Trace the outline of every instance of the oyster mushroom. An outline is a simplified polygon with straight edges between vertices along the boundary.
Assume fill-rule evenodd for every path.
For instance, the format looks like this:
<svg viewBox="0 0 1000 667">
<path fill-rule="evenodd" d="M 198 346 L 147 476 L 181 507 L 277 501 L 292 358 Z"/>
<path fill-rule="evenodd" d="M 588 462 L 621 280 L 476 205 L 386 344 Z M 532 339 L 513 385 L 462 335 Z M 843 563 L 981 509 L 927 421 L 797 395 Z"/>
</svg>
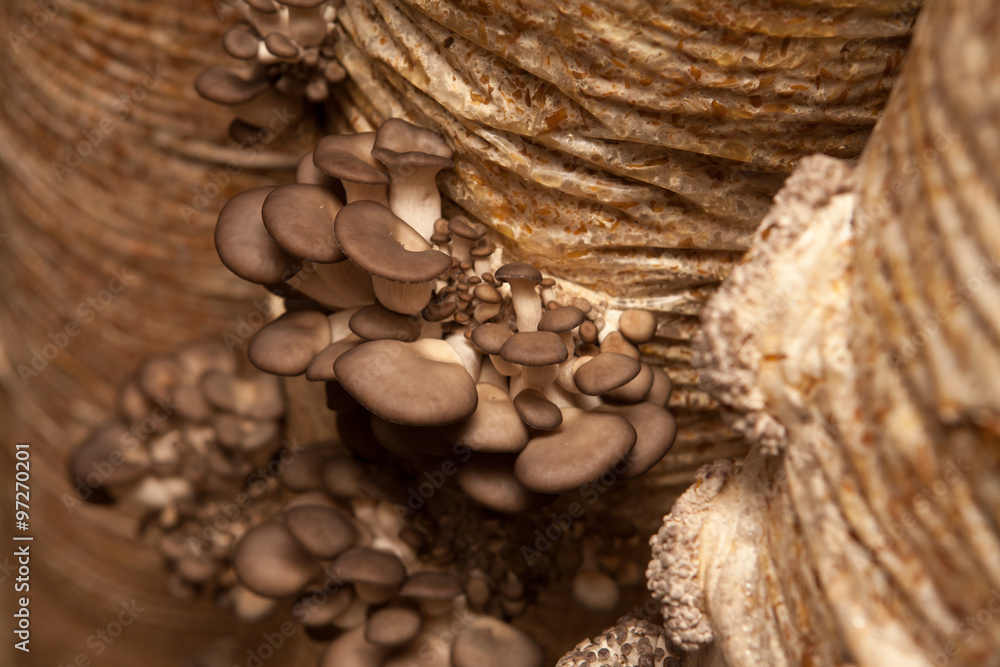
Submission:
<svg viewBox="0 0 1000 667">
<path fill-rule="evenodd" d="M 370 200 L 389 206 L 388 184 L 389 177 L 381 163 L 371 157 L 371 151 L 375 142 L 375 132 L 324 136 L 319 140 L 312 154 L 314 165 L 327 175 L 340 180 L 345 190 L 347 204 L 362 200 Z"/>
<path fill-rule="evenodd" d="M 526 387 L 537 389 L 553 382 L 556 378 L 559 364 L 568 359 L 568 352 L 561 338 L 553 332 L 541 331 L 532 331 L 528 333 L 519 332 L 515 333 L 503 343 L 499 355 L 502 360 L 521 367 L 521 377 Z"/>
<path fill-rule="evenodd" d="M 536 493 L 527 489 L 518 481 L 513 469 L 515 457 L 510 455 L 474 454 L 458 471 L 456 476 L 459 486 L 467 496 L 482 505 L 498 512 L 513 514 L 541 507 L 555 499 L 556 495 Z"/>
<path fill-rule="evenodd" d="M 514 469 L 518 479 L 527 489 L 542 493 L 563 493 L 597 478 L 627 456 L 636 443 L 636 431 L 626 420 L 615 415 L 587 412 L 576 408 L 562 408 L 563 420 L 559 427 L 533 438 L 518 456 Z"/>
<path fill-rule="evenodd" d="M 365 637 L 367 641 L 373 644 L 386 647 L 394 647 L 406 644 L 419 633 L 422 625 L 421 613 L 411 604 L 396 602 L 376 610 L 367 620 L 365 631 Z"/>
<path fill-rule="evenodd" d="M 336 240 L 347 256 L 364 271 L 371 274 L 376 297 L 387 309 L 406 315 L 418 314 L 429 303 L 435 279 L 451 266 L 451 259 L 445 254 L 435 250 L 411 227 L 377 202 L 362 200 L 346 205 L 337 216 L 335 226 Z"/>
<path fill-rule="evenodd" d="M 285 525 L 289 532 L 305 550 L 317 558 L 327 560 L 335 557 L 352 546 L 357 538 L 357 531 L 347 517 L 340 511 L 332 508 L 317 506 L 303 506 L 286 510 L 283 517 Z"/>
<path fill-rule="evenodd" d="M 513 404 L 507 392 L 493 384 L 483 383 L 476 385 L 478 400 L 475 412 L 468 418 L 443 428 L 443 433 L 453 442 L 478 452 L 499 453 L 515 453 L 521 451 L 528 443 L 529 433 Z"/>
<path fill-rule="evenodd" d="M 620 477 L 630 479 L 645 473 L 663 458 L 673 445 L 677 429 L 676 421 L 672 415 L 660 406 L 649 402 L 636 403 L 638 404 L 621 406 L 607 405 L 599 407 L 596 411 L 619 415 L 627 420 L 635 428 L 637 436 L 635 445 L 629 454 L 627 470 Z"/>
<path fill-rule="evenodd" d="M 537 287 L 542 281 L 542 275 L 534 266 L 521 262 L 512 262 L 502 266 L 493 273 L 497 281 L 509 283 L 513 304 L 516 315 L 518 332 L 532 332 L 537 331 L 537 326 L 542 314 L 542 306 L 540 298 L 537 292 Z"/>
<path fill-rule="evenodd" d="M 606 394 L 611 391 L 627 384 L 640 374 L 641 366 L 639 362 L 625 355 L 612 352 L 603 352 L 595 357 L 589 359 L 581 356 L 579 366 L 573 373 L 573 378 L 577 387 L 582 393 L 593 396 Z"/>
<path fill-rule="evenodd" d="M 446 342 L 433 339 L 421 339 L 411 344 L 393 340 L 382 340 L 365 343 L 341 355 L 334 365 L 337 378 L 348 392 L 373 413 L 388 421 L 415 426 L 435 426 L 447 424 L 467 418 L 475 412 L 478 399 L 476 386 L 457 354 Z"/>
<path fill-rule="evenodd" d="M 330 325 L 327 317 L 317 311 L 303 310 L 285 313 L 276 320 L 266 325 L 253 336 L 248 347 L 248 355 L 251 361 L 256 367 L 269 373 L 288 376 L 300 375 L 306 371 L 313 358 L 331 343 Z"/>
<path fill-rule="evenodd" d="M 513 402 L 514 406 L 522 420 L 531 428 L 539 430 L 551 430 L 558 427 L 562 421 L 562 413 L 558 407 L 536 389 L 527 388 L 518 393 Z"/>
<path fill-rule="evenodd" d="M 371 604 L 380 604 L 393 598 L 406 578 L 406 570 L 399 558 L 393 554 L 368 547 L 355 547 L 339 555 L 330 566 L 331 572 L 343 580 L 352 583 L 359 598 Z"/>
<path fill-rule="evenodd" d="M 396 118 L 390 118 L 382 123 L 378 129 L 371 155 L 384 164 L 390 173 L 389 206 L 393 213 L 406 222 L 428 241 L 434 233 L 434 224 L 441 216 L 441 198 L 436 182 L 436 175 L 442 169 L 453 166 L 451 149 L 438 134 Z"/>
<path fill-rule="evenodd" d="M 280 523 L 272 522 L 256 526 L 246 533 L 240 541 L 233 556 L 234 569 L 241 583 L 253 592 L 266 597 L 277 598 L 285 597 L 296 593 L 318 573 L 319 569 L 317 562 L 301 548 L 290 532 Z"/>
</svg>

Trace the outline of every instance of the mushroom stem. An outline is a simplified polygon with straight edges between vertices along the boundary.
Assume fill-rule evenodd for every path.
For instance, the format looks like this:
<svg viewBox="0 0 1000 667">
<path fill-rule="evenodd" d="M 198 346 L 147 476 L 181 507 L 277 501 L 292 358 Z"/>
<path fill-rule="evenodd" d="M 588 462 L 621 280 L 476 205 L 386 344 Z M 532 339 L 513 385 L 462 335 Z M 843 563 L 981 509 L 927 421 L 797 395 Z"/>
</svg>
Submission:
<svg viewBox="0 0 1000 667">
<path fill-rule="evenodd" d="M 392 212 L 411 226 L 425 239 L 429 241 L 434 232 L 434 223 L 441 215 L 441 198 L 436 182 L 436 175 L 440 168 L 436 167 L 407 166 L 405 167 L 388 166 L 392 183 L 389 189 L 389 207 Z"/>
<path fill-rule="evenodd" d="M 329 295 L 337 301 L 328 305 L 338 308 L 352 308 L 373 303 L 376 299 L 371 276 L 359 269 L 350 260 L 333 264 L 315 264 L 316 271 L 320 278 L 330 289 Z"/>
<path fill-rule="evenodd" d="M 521 376 L 525 387 L 529 388 L 540 389 L 545 386 L 551 384 L 556 378 L 559 369 L 559 365 L 555 364 L 540 366 L 522 366 Z"/>
<path fill-rule="evenodd" d="M 532 332 L 537 331 L 538 322 L 542 313 L 542 305 L 536 290 L 536 283 L 530 280 L 512 279 L 509 281 L 514 309 L 516 314 L 517 328 L 519 332 Z"/>
<path fill-rule="evenodd" d="M 482 357 L 476 349 L 472 342 L 465 337 L 463 333 L 453 333 L 445 339 L 448 344 L 452 346 L 461 358 L 466 369 L 474 380 L 479 377 L 482 361 Z"/>
</svg>

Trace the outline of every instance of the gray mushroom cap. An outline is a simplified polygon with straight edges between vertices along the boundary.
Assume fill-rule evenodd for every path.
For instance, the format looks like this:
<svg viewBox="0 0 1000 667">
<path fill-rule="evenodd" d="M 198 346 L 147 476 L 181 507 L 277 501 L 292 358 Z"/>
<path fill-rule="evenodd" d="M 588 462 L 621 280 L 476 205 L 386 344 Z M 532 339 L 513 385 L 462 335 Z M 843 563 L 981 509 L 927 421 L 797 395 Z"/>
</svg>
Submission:
<svg viewBox="0 0 1000 667">
<path fill-rule="evenodd" d="M 484 237 L 487 232 L 487 228 L 480 223 L 475 223 L 471 221 L 465 216 L 459 216 L 452 218 L 448 223 L 447 229 L 449 234 L 460 237 L 469 241 L 477 241 Z"/>
<path fill-rule="evenodd" d="M 534 437 L 518 456 L 514 469 L 518 479 L 526 488 L 542 493 L 563 493 L 595 479 L 625 457 L 636 443 L 636 431 L 628 421 L 616 415 L 588 412 L 575 408 L 562 408 L 563 422 L 558 428 Z"/>
<path fill-rule="evenodd" d="M 252 60 L 258 55 L 260 38 L 249 26 L 243 25 L 236 25 L 227 30 L 223 37 L 222 41 L 224 50 L 230 55 L 236 58 L 244 60 Z"/>
<path fill-rule="evenodd" d="M 626 419 L 635 428 L 637 435 L 636 442 L 628 457 L 628 469 L 621 476 L 626 479 L 634 478 L 646 472 L 662 459 L 669 451 L 674 443 L 677 427 L 674 417 L 662 407 L 648 402 L 637 403 L 637 404 L 620 406 L 602 405 L 594 411 L 618 415 Z"/>
<path fill-rule="evenodd" d="M 406 572 L 405 567 L 398 557 L 391 553 L 368 547 L 355 547 L 343 553 L 335 559 L 331 566 L 330 570 L 344 580 L 353 583 L 360 583 L 397 588 L 402 585 L 406 578 Z"/>
<path fill-rule="evenodd" d="M 562 413 L 558 406 L 547 399 L 539 390 L 528 388 L 518 393 L 513 402 L 514 406 L 521 418 L 529 427 L 539 430 L 551 430 L 558 427 L 562 421 Z"/>
<path fill-rule="evenodd" d="M 69 462 L 70 473 L 75 478 L 86 480 L 96 472 L 101 478 L 100 486 L 121 486 L 137 481 L 146 473 L 148 466 L 142 452 L 127 452 L 125 444 L 128 434 L 127 429 L 121 424 L 114 424 L 98 431 L 73 452 Z M 102 475 L 101 470 L 108 470 L 110 465 L 110 473 Z"/>
<path fill-rule="evenodd" d="M 399 591 L 399 597 L 428 600 L 450 600 L 463 593 L 460 580 L 456 575 L 450 572 L 421 571 L 410 575 Z"/>
<path fill-rule="evenodd" d="M 251 362 L 258 368 L 272 374 L 289 376 L 300 375 L 306 371 L 312 359 L 330 344 L 330 328 L 328 318 L 319 311 L 307 310 L 288 312 L 265 326 L 253 336 L 248 347 L 248 355 Z"/>
<path fill-rule="evenodd" d="M 336 217 L 335 231 L 337 242 L 350 259 L 364 271 L 378 277 L 401 283 L 420 283 L 433 280 L 451 267 L 451 257 L 432 248 L 414 229 L 384 206 L 371 200 L 361 200 L 346 205 Z"/>
<path fill-rule="evenodd" d="M 493 276 L 499 281 L 504 282 L 510 282 L 514 280 L 520 280 L 529 281 L 533 283 L 541 283 L 543 279 L 541 272 L 536 268 L 530 264 L 522 262 L 511 262 L 499 267 Z"/>
<path fill-rule="evenodd" d="M 451 149 L 437 133 L 414 125 L 398 118 L 390 118 L 381 124 L 376 134 L 376 140 L 370 154 L 388 167 L 398 167 L 406 165 L 443 169 L 453 165 Z"/>
<path fill-rule="evenodd" d="M 648 342 L 654 335 L 656 327 L 656 318 L 651 312 L 644 310 L 630 309 L 623 312 L 619 319 L 618 328 L 622 335 L 631 343 L 638 345 Z"/>
<path fill-rule="evenodd" d="M 405 343 L 393 340 L 372 341 L 361 345 L 341 355 L 334 364 L 336 376 L 346 390 L 371 412 L 388 421 L 417 426 L 434 426 L 452 423 L 471 416 L 475 411 L 478 399 L 475 383 L 469 375 L 457 354 L 452 350 L 456 362 L 436 360 L 433 348 L 440 348 L 439 343 L 450 348 L 444 341 L 424 339 L 415 343 Z"/>
<path fill-rule="evenodd" d="M 627 383 L 604 394 L 602 398 L 605 402 L 630 404 L 642 402 L 651 389 L 654 379 L 654 375 L 649 365 L 642 363 L 640 367 L 640 372 L 631 380 Z"/>
<path fill-rule="evenodd" d="M 313 160 L 315 165 L 327 174 L 341 180 L 366 185 L 387 185 L 390 177 L 382 165 L 370 155 L 375 142 L 375 132 L 329 135 L 320 139 L 313 152 Z"/>
<path fill-rule="evenodd" d="M 230 106 L 246 103 L 252 100 L 271 87 L 270 81 L 265 78 L 245 77 L 230 67 L 214 66 L 204 71 L 196 78 L 194 86 L 199 95 L 208 100 L 220 104 Z"/>
<path fill-rule="evenodd" d="M 345 339 L 332 343 L 314 356 L 307 367 L 305 373 L 307 379 L 311 381 L 333 381 L 337 379 L 334 369 L 334 364 L 341 354 L 363 343 L 363 341 L 352 335 L 351 339 Z M 357 404 L 350 399 L 351 403 Z"/>
<path fill-rule="evenodd" d="M 499 355 L 503 346 L 514 333 L 505 325 L 497 323 L 487 323 L 479 326 L 474 329 L 472 335 L 472 340 L 474 344 L 486 354 L 495 355 Z"/>
<path fill-rule="evenodd" d="M 274 284 L 288 279 L 298 271 L 295 260 L 278 245 L 266 230 L 262 216 L 263 202 L 275 188 L 271 186 L 256 188 L 237 194 L 221 210 L 215 232 L 215 245 L 220 258 L 227 268 L 241 278 L 262 285 Z"/>
<path fill-rule="evenodd" d="M 513 334 L 503 345 L 500 351 L 501 358 L 506 361 L 524 366 L 534 367 L 562 363 L 568 358 L 568 352 L 560 337 L 556 333 L 545 331 L 535 331 L 533 332 L 518 332 Z"/>
<path fill-rule="evenodd" d="M 518 481 L 513 469 L 514 457 L 509 455 L 474 454 L 470 459 L 460 467 L 456 476 L 459 486 L 468 497 L 486 507 L 498 512 L 512 514 L 538 508 L 552 501 L 556 496 L 536 493 L 527 489 Z"/>
<path fill-rule="evenodd" d="M 478 403 L 475 412 L 468 418 L 443 428 L 446 436 L 454 442 L 474 451 L 496 453 L 517 453 L 528 444 L 529 433 L 506 391 L 492 384 L 482 383 L 476 385 Z"/>
<path fill-rule="evenodd" d="M 326 188 L 316 185 L 295 183 L 278 186 L 266 198 L 262 207 L 262 219 L 267 232 L 283 250 L 296 257 L 322 263 L 333 263 L 345 260 L 346 256 L 337 244 L 334 232 L 334 219 L 343 206 L 338 198 Z"/>
<path fill-rule="evenodd" d="M 373 644 L 389 647 L 400 646 L 407 643 L 419 633 L 422 625 L 422 619 L 420 614 L 411 604 L 401 603 L 393 603 L 374 612 L 367 620 L 365 634 L 366 639 Z"/>
<path fill-rule="evenodd" d="M 253 592 L 266 597 L 279 598 L 288 596 L 297 592 L 317 574 L 319 569 L 317 561 L 305 552 L 284 526 L 276 522 L 259 525 L 249 530 L 240 541 L 235 551 L 233 561 L 236 574 L 241 583 Z"/>
<path fill-rule="evenodd" d="M 320 559 L 331 559 L 353 546 L 358 533 L 350 521 L 340 510 L 313 505 L 294 508 L 286 511 L 284 517 L 286 528 L 305 550 Z"/>
<path fill-rule="evenodd" d="M 301 52 L 301 47 L 287 36 L 277 32 L 268 34 L 265 40 L 265 46 L 268 52 L 279 58 L 286 59 L 293 59 L 298 57 Z"/>
<path fill-rule="evenodd" d="M 628 356 L 612 352 L 603 352 L 580 366 L 573 375 L 574 381 L 577 387 L 582 393 L 593 396 L 602 395 L 626 384 L 639 375 L 641 368 L 640 363 Z"/>
<path fill-rule="evenodd" d="M 360 309 L 349 319 L 349 327 L 353 333 L 369 341 L 387 339 L 409 342 L 416 341 L 420 334 L 420 323 L 416 317 L 403 315 L 390 310 L 377 303 Z"/>
<path fill-rule="evenodd" d="M 559 333 L 570 331 L 580 325 L 585 321 L 586 317 L 582 310 L 574 306 L 562 306 L 543 313 L 539 321 L 538 326 L 538 331 L 548 331 Z"/>
</svg>

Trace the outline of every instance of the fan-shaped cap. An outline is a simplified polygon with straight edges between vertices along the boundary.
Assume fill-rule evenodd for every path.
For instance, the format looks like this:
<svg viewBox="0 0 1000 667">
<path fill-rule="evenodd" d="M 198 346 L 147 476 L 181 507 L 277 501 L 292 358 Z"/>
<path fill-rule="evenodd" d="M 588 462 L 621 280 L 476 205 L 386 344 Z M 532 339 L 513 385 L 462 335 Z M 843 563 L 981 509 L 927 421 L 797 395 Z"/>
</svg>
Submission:
<svg viewBox="0 0 1000 667">
<path fill-rule="evenodd" d="M 399 596 L 405 598 L 432 600 L 450 600 L 463 593 L 460 580 L 456 575 L 450 572 L 426 571 L 422 571 L 411 574 L 399 591 Z"/>
<path fill-rule="evenodd" d="M 243 76 L 231 67 L 214 66 L 201 73 L 196 79 L 194 85 L 199 95 L 208 100 L 219 104 L 232 106 L 249 102 L 271 87 L 270 81 L 265 78 L 258 78 Z"/>
<path fill-rule="evenodd" d="M 241 583 L 253 592 L 266 597 L 279 598 L 297 593 L 319 570 L 317 561 L 305 552 L 287 529 L 279 523 L 271 522 L 251 528 L 243 537 L 236 548 L 233 561 L 235 572 Z"/>
<path fill-rule="evenodd" d="M 543 313 L 538 323 L 538 330 L 559 333 L 570 331 L 584 322 L 586 317 L 582 310 L 574 306 L 562 306 Z"/>
<path fill-rule="evenodd" d="M 504 265 L 497 269 L 493 276 L 499 281 L 504 282 L 510 282 L 513 280 L 524 280 L 536 283 L 541 283 L 543 279 L 541 272 L 536 268 L 530 264 L 522 262 L 512 262 Z"/>
<path fill-rule="evenodd" d="M 422 339 L 414 343 L 405 343 L 393 340 L 382 340 L 365 343 L 341 355 L 334 365 L 336 376 L 347 391 L 369 410 L 387 421 L 417 426 L 433 426 L 447 424 L 467 418 L 475 412 L 478 398 L 475 384 L 454 349 L 446 342 L 434 339 Z"/>
<path fill-rule="evenodd" d="M 288 279 L 298 271 L 294 258 L 285 252 L 270 235 L 263 224 L 262 209 L 265 199 L 276 189 L 272 187 L 259 187 L 237 194 L 221 210 L 215 232 L 215 243 L 220 259 L 227 268 L 241 278 L 262 285 L 274 284 Z"/>
<path fill-rule="evenodd" d="M 121 424 L 114 424 L 98 431 L 74 451 L 69 462 L 70 475 L 75 478 L 86 480 L 97 471 L 101 478 L 100 486 L 118 486 L 135 482 L 143 476 L 148 468 L 144 450 L 138 449 L 134 452 L 124 452 L 124 443 L 129 431 Z M 110 470 L 106 475 L 103 470 Z"/>
<path fill-rule="evenodd" d="M 513 471 L 515 457 L 508 455 L 486 454 L 476 454 L 460 467 L 456 476 L 459 486 L 466 495 L 478 503 L 495 511 L 511 514 L 538 508 L 552 501 L 556 496 L 536 493 L 527 489 L 518 480 Z"/>
<path fill-rule="evenodd" d="M 371 151 L 375 143 L 375 132 L 338 135 L 329 135 L 320 139 L 313 152 L 313 163 L 330 176 L 346 181 L 368 185 L 388 185 L 389 176 L 380 163 L 371 157 Z"/>
<path fill-rule="evenodd" d="M 265 39 L 265 46 L 268 52 L 279 58 L 288 59 L 293 59 L 299 56 L 302 48 L 287 36 L 281 33 L 273 32 L 268 35 Z"/>
<path fill-rule="evenodd" d="M 470 221 L 467 217 L 462 215 L 452 218 L 448 223 L 447 230 L 452 235 L 474 242 L 479 240 L 485 236 L 487 232 L 487 228 L 483 224 Z"/>
<path fill-rule="evenodd" d="M 528 431 L 515 408 L 507 392 L 493 384 L 481 383 L 476 385 L 478 403 L 474 414 L 466 419 L 443 428 L 446 436 L 454 442 L 475 451 L 497 453 L 516 453 L 523 449 L 528 442 L 529 436 Z"/>
<path fill-rule="evenodd" d="M 330 344 L 330 328 L 328 318 L 319 311 L 307 310 L 286 312 L 276 320 L 266 325 L 253 336 L 248 347 L 248 355 L 251 362 L 258 368 L 272 374 L 290 376 L 299 375 L 305 372 L 313 358 Z"/>
<path fill-rule="evenodd" d="M 371 151 L 372 155 L 388 167 L 393 168 L 406 165 L 441 169 L 453 166 L 451 148 L 437 133 L 411 124 L 399 118 L 390 118 L 382 123 L 377 131 L 374 146 Z"/>
<path fill-rule="evenodd" d="M 601 395 L 626 384 L 638 375 L 641 369 L 640 363 L 628 356 L 622 354 L 610 352 L 602 352 L 580 366 L 575 372 L 573 376 L 576 386 L 582 393 L 593 396 Z"/>
<path fill-rule="evenodd" d="M 603 405 L 597 408 L 596 412 L 615 414 L 626 419 L 635 428 L 637 435 L 636 442 L 628 457 L 628 467 L 622 477 L 628 479 L 636 477 L 646 472 L 662 459 L 671 448 L 675 439 L 677 427 L 674 417 L 664 408 L 649 402 L 644 402 L 631 405 L 618 406 L 610 405 Z"/>
<path fill-rule="evenodd" d="M 377 303 L 360 309 L 350 318 L 349 327 L 356 335 L 369 341 L 387 339 L 409 342 L 416 341 L 420 334 L 420 323 L 416 317 L 403 315 L 390 310 Z"/>
<path fill-rule="evenodd" d="M 618 328 L 620 332 L 629 342 L 637 345 L 648 342 L 654 335 L 656 327 L 656 319 L 652 313 L 646 310 L 630 309 L 623 312 L 619 319 Z"/>
<path fill-rule="evenodd" d="M 276 187 L 265 199 L 262 208 L 262 219 L 267 232 L 282 249 L 293 256 L 321 263 L 333 263 L 345 260 L 346 256 L 337 244 L 334 232 L 334 221 L 342 206 L 338 198 L 326 188 L 316 185 L 294 183 Z"/>
<path fill-rule="evenodd" d="M 358 534 L 350 520 L 337 509 L 313 505 L 289 509 L 283 514 L 286 528 L 305 550 L 320 559 L 332 559 L 352 546 Z"/>
<path fill-rule="evenodd" d="M 474 329 L 472 335 L 472 340 L 474 344 L 486 354 L 495 355 L 499 355 L 503 346 L 512 336 L 513 332 L 506 325 L 498 323 L 487 323 L 479 326 Z"/>
<path fill-rule="evenodd" d="M 568 352 L 560 337 L 556 333 L 546 331 L 516 332 L 503 345 L 499 353 L 503 360 L 524 366 L 535 367 L 561 363 L 568 358 Z"/>
<path fill-rule="evenodd" d="M 347 256 L 361 269 L 374 276 L 401 283 L 421 283 L 433 280 L 451 267 L 451 258 L 444 253 L 431 249 L 430 244 L 405 222 L 396 216 L 386 206 L 370 200 L 359 200 L 345 206 L 337 216 L 335 226 L 336 240 Z"/>
<path fill-rule="evenodd" d="M 562 408 L 563 422 L 558 428 L 533 438 L 519 455 L 514 468 L 519 481 L 529 489 L 543 493 L 563 493 L 595 479 L 625 457 L 636 443 L 636 431 L 624 418 L 608 414 L 588 412 L 575 408 Z"/>
<path fill-rule="evenodd" d="M 260 38 L 250 26 L 244 25 L 236 25 L 227 30 L 223 37 L 222 41 L 224 50 L 230 55 L 236 58 L 244 60 L 249 60 L 253 59 L 258 55 Z"/>
<path fill-rule="evenodd" d="M 353 583 L 362 583 L 390 587 L 400 587 L 406 579 L 406 571 L 404 565 L 395 554 L 368 547 L 355 547 L 339 555 L 331 565 L 330 570 L 343 580 Z"/>
<path fill-rule="evenodd" d="M 528 388 L 518 393 L 513 402 L 516 410 L 525 424 L 532 428 L 539 430 L 551 430 L 558 427 L 562 421 L 562 413 L 558 406 L 547 399 L 539 390 Z"/>
<path fill-rule="evenodd" d="M 367 620 L 365 634 L 366 639 L 373 644 L 389 647 L 400 646 L 407 643 L 419 633 L 422 625 L 422 619 L 420 614 L 411 604 L 401 603 L 393 603 L 374 612 Z"/>
</svg>

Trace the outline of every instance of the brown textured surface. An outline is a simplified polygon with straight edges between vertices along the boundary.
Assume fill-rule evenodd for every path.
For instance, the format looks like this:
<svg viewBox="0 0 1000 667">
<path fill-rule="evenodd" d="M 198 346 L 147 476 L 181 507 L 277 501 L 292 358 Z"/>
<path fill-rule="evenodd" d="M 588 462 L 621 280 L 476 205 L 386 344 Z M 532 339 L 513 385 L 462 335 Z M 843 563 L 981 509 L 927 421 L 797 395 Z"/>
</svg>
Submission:
<svg viewBox="0 0 1000 667">
<path fill-rule="evenodd" d="M 731 667 L 809 665 L 1000 665 L 1000 626 L 995 612 L 1000 581 L 1000 495 L 998 491 L 1000 423 L 998 316 L 1000 301 L 1000 184 L 995 167 L 1000 161 L 1000 107 L 997 33 L 1000 11 L 994 2 L 931 0 L 922 14 L 903 74 L 853 174 L 845 164 L 818 158 L 790 178 L 748 255 L 705 311 L 703 370 L 720 402 L 735 410 L 757 445 L 711 511 L 715 522 L 700 534 L 699 573 L 717 644 Z M 667 575 L 658 583 L 673 592 Z"/>
</svg>

